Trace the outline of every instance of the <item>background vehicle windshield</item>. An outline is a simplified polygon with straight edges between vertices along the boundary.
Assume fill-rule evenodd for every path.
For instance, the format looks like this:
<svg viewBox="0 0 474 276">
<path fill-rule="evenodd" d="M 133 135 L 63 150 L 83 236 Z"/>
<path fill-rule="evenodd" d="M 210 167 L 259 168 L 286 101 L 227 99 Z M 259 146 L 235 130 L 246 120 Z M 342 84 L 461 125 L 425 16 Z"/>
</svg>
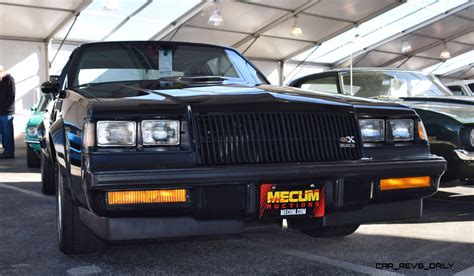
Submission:
<svg viewBox="0 0 474 276">
<path fill-rule="evenodd" d="M 190 78 L 211 76 L 224 78 L 230 82 L 258 84 L 264 82 L 264 78 L 240 56 L 233 51 L 223 48 L 206 46 L 192 45 L 149 43 L 131 43 L 104 44 L 90 45 L 80 52 L 78 61 L 73 69 L 73 75 L 69 76 L 72 86 L 78 86 L 112 82 L 157 80 L 161 78 L 180 77 Z"/>
<path fill-rule="evenodd" d="M 377 72 L 353 72 L 353 96 L 368 98 L 375 98 L 379 97 L 386 98 L 410 97 L 423 96 L 445 96 L 452 95 L 444 85 L 436 78 L 427 76 L 421 73 L 397 71 L 381 71 Z M 349 73 L 344 73 L 342 77 L 344 95 L 351 95 L 350 82 L 350 77 Z"/>
</svg>

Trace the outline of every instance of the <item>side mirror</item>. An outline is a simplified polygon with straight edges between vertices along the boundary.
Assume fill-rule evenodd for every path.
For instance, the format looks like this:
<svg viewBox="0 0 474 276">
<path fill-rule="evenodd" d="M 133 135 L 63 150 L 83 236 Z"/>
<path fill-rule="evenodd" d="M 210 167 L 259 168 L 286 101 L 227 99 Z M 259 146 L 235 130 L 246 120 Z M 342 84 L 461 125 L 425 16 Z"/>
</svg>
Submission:
<svg viewBox="0 0 474 276">
<path fill-rule="evenodd" d="M 59 75 L 50 75 L 49 77 L 49 81 L 52 82 L 58 82 L 59 78 Z"/>
<path fill-rule="evenodd" d="M 48 82 L 44 82 L 41 86 L 41 91 L 46 94 L 53 94 L 53 95 L 59 92 L 59 90 L 58 86 L 56 82 L 46 81 Z"/>
</svg>

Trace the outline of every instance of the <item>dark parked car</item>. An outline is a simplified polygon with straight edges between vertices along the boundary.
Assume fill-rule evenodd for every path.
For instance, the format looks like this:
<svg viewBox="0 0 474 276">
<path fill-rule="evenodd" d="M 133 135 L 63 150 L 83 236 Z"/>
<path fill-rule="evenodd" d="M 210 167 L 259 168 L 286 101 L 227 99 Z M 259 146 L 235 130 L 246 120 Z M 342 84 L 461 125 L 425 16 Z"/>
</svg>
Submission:
<svg viewBox="0 0 474 276">
<path fill-rule="evenodd" d="M 289 85 L 307 90 L 328 92 L 382 100 L 399 103 L 415 109 L 422 119 L 429 137 L 432 153 L 444 157 L 448 162 L 448 169 L 443 179 L 448 180 L 459 179 L 468 181 L 472 183 L 474 179 L 474 97 L 456 97 L 435 77 L 421 72 L 396 69 L 366 68 L 355 68 L 352 79 L 353 84 L 351 93 L 351 81 L 349 69 L 340 69 L 309 75 L 293 81 Z"/>
<path fill-rule="evenodd" d="M 271 86 L 257 68 L 235 50 L 211 45 L 149 41 L 145 42 L 116 42 L 84 44 L 73 52 L 57 83 L 49 82 L 42 85 L 43 92 L 56 95 L 56 99 L 41 131 L 43 151 L 42 170 L 44 190 L 52 194 L 57 187 L 59 249 L 66 254 L 82 253 L 99 250 L 106 241 L 132 240 L 183 236 L 242 233 L 246 221 L 279 222 L 286 217 L 290 226 L 317 237 L 350 235 L 363 223 L 420 217 L 422 209 L 422 199 L 436 192 L 445 166 L 444 159 L 430 154 L 427 138 L 421 121 L 412 109 L 395 104 L 363 100 L 344 96 L 317 94 L 296 89 Z"/>
</svg>

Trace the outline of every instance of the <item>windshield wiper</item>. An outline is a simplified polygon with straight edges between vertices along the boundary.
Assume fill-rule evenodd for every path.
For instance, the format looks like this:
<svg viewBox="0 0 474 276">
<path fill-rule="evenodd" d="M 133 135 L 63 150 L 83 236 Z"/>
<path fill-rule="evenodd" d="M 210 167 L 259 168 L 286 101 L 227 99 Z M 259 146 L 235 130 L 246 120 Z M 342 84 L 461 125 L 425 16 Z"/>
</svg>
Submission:
<svg viewBox="0 0 474 276">
<path fill-rule="evenodd" d="M 398 99 L 398 97 L 391 96 L 387 95 L 380 95 L 376 96 L 368 97 L 371 99 Z"/>
<path fill-rule="evenodd" d="M 92 83 L 85 83 L 77 85 L 72 86 L 72 88 L 86 88 L 95 86 L 100 85 L 105 83 L 96 83 L 90 82 Z"/>
<path fill-rule="evenodd" d="M 162 77 L 158 79 L 157 80 L 157 81 L 162 82 L 171 82 L 181 84 L 189 85 L 198 84 L 202 85 L 203 84 L 208 85 L 221 84 L 225 81 L 229 79 L 224 77 L 218 76 L 197 76 L 193 77 L 179 76 L 171 76 L 169 77 Z"/>
</svg>

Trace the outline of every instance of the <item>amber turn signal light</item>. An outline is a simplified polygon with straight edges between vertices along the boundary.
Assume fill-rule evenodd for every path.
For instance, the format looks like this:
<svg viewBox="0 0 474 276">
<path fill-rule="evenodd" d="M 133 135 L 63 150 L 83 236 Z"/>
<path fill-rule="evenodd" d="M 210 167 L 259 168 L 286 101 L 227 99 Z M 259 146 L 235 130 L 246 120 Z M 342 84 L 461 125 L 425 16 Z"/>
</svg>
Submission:
<svg viewBox="0 0 474 276">
<path fill-rule="evenodd" d="M 380 184 L 380 190 L 386 190 L 405 189 L 414 188 L 429 187 L 431 184 L 431 178 L 428 176 L 423 176 L 421 177 L 417 177 L 397 178 L 381 179 Z"/>
<path fill-rule="evenodd" d="M 426 130 L 422 121 L 418 121 L 417 124 L 418 133 L 418 137 L 421 141 L 422 140 L 428 141 L 428 136 Z"/>
<path fill-rule="evenodd" d="M 139 204 L 162 203 L 178 203 L 187 201 L 187 193 L 186 189 L 170 189 L 166 190 L 147 190 L 125 191 L 119 191 L 107 192 L 106 196 L 108 205 L 120 205 Z"/>
</svg>

